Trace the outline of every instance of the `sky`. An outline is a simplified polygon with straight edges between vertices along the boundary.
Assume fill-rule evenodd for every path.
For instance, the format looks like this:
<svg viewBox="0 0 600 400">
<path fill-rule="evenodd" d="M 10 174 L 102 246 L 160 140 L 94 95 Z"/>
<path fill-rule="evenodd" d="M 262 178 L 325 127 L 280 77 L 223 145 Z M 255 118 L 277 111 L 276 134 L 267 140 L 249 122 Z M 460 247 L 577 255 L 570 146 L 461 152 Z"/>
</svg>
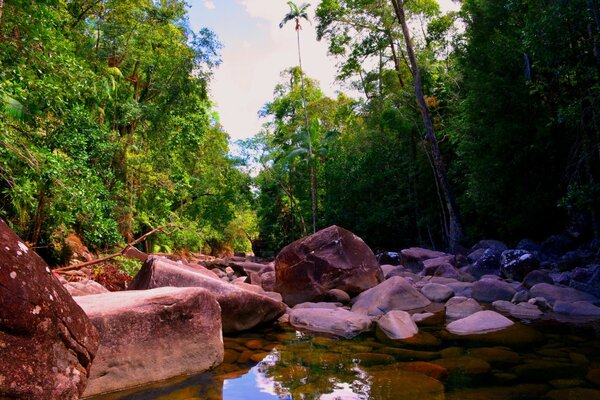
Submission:
<svg viewBox="0 0 600 400">
<path fill-rule="evenodd" d="M 282 18 L 290 10 L 286 0 L 191 0 L 190 19 L 191 27 L 196 31 L 206 26 L 216 33 L 224 47 L 221 52 L 223 62 L 215 72 L 210 85 L 211 97 L 221 118 L 220 122 L 232 140 L 247 138 L 259 132 L 264 121 L 259 119 L 258 112 L 264 104 L 272 100 L 274 87 L 281 81 L 281 72 L 290 67 L 298 65 L 298 59 L 294 23 L 290 22 L 281 30 L 278 25 Z M 327 44 L 316 40 L 314 21 L 313 25 L 304 22 L 301 34 L 302 65 L 305 73 L 320 82 L 321 88 L 327 96 L 335 96 L 342 88 L 335 81 L 335 59 L 327 55 Z M 313 22 L 315 9 L 319 0 L 310 2 L 309 14 Z M 450 0 L 441 0 L 442 9 L 450 7 Z"/>
</svg>

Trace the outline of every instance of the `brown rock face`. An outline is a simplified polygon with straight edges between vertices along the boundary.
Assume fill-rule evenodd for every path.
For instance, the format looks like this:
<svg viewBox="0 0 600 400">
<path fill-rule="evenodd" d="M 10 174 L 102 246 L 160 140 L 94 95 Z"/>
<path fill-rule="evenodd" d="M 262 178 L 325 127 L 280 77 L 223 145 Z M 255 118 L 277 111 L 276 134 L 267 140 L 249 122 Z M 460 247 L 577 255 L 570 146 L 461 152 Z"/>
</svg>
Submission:
<svg viewBox="0 0 600 400">
<path fill-rule="evenodd" d="M 235 332 L 250 329 L 260 324 L 273 322 L 285 312 L 286 308 L 284 304 L 267 296 L 249 291 L 220 280 L 215 274 L 203 267 L 197 266 L 193 267 L 188 265 L 177 263 L 160 257 L 150 256 L 129 286 L 131 290 L 149 289 L 168 286 L 177 287 L 200 287 L 206 289 L 215 296 L 221 307 L 223 333 Z"/>
<path fill-rule="evenodd" d="M 43 260 L 23 243 L 4 221 L 0 220 L 0 398 L 39 399 L 78 399 L 86 386 L 91 363 L 98 347 L 98 334 L 86 315 L 52 274 Z"/>
<path fill-rule="evenodd" d="M 371 249 L 358 237 L 349 231 L 336 226 L 330 226 L 310 236 L 298 240 L 285 247 L 278 255 L 275 261 L 276 280 L 275 285 L 275 291 L 280 292 L 285 302 L 291 306 L 304 302 L 317 301 L 330 289 L 340 289 L 353 296 L 376 285 L 383 280 L 383 275 L 380 267 Z"/>
<path fill-rule="evenodd" d="M 100 333 L 101 337 L 100 347 L 91 369 L 89 384 L 85 392 L 85 397 L 128 388 L 181 375 L 188 375 L 203 372 L 221 363 L 224 351 L 221 330 L 221 310 L 214 296 L 204 289 L 198 288 L 180 288 L 166 287 L 151 290 L 115 292 L 77 297 L 75 299 L 85 311 Z"/>
</svg>

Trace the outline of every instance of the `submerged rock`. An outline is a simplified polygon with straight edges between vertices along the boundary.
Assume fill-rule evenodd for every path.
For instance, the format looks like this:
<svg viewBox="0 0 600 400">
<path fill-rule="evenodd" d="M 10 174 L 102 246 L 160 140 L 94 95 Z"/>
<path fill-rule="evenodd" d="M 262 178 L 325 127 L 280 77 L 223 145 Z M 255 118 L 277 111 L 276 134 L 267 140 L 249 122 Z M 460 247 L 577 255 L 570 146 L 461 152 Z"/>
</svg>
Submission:
<svg viewBox="0 0 600 400">
<path fill-rule="evenodd" d="M 177 287 L 200 287 L 206 289 L 215 296 L 221 308 L 223 332 L 227 333 L 250 329 L 258 325 L 273 322 L 285 313 L 286 308 L 284 304 L 265 295 L 253 292 L 220 280 L 211 272 L 200 266 L 194 267 L 174 262 L 161 257 L 151 256 L 143 266 L 130 285 L 130 289 L 139 290 L 170 286 Z"/>
<path fill-rule="evenodd" d="M 482 334 L 499 330 L 506 328 L 514 324 L 511 320 L 496 312 L 488 310 L 486 311 L 480 311 L 465 318 L 452 322 L 447 325 L 447 330 L 452 333 L 462 335 Z"/>
<path fill-rule="evenodd" d="M 68 400 L 77 399 L 82 395 L 87 383 L 91 364 L 98 347 L 98 333 L 83 311 L 53 275 L 44 261 L 21 241 L 19 237 L 0 218 L 0 398 L 47 400 L 54 399 Z"/>
<path fill-rule="evenodd" d="M 100 348 L 92 366 L 89 384 L 85 392 L 85 397 L 132 387 L 181 375 L 189 375 L 205 371 L 223 362 L 224 352 L 221 330 L 221 311 L 215 297 L 206 290 L 199 288 L 183 288 L 165 287 L 150 290 L 117 292 L 79 297 L 75 298 L 97 328 L 101 336 Z"/>
<path fill-rule="evenodd" d="M 310 331 L 330 334 L 348 339 L 355 337 L 362 332 L 370 330 L 372 322 L 370 318 L 364 315 L 355 313 L 341 308 L 294 308 L 289 313 L 289 323 L 296 328 Z"/>
<path fill-rule="evenodd" d="M 354 312 L 374 316 L 381 315 L 393 310 L 403 310 L 405 311 L 424 307 L 432 303 L 427 298 L 411 285 L 407 279 L 397 276 L 391 278 L 376 286 L 360 294 L 355 300 L 352 310 Z"/>
<path fill-rule="evenodd" d="M 417 372 L 405 370 L 387 369 L 368 369 L 371 383 L 370 387 L 369 398 L 381 400 L 412 400 L 416 399 L 441 400 L 445 400 L 444 386 L 441 382 L 429 376 Z"/>
<path fill-rule="evenodd" d="M 336 226 L 331 226 L 312 235 L 298 240 L 284 247 L 278 255 L 275 261 L 275 270 L 276 274 L 275 291 L 280 292 L 285 302 L 291 306 L 302 302 L 319 300 L 329 289 L 340 289 L 353 296 L 375 286 L 383 280 L 383 274 L 374 254 L 364 241 L 349 231 Z"/>
</svg>

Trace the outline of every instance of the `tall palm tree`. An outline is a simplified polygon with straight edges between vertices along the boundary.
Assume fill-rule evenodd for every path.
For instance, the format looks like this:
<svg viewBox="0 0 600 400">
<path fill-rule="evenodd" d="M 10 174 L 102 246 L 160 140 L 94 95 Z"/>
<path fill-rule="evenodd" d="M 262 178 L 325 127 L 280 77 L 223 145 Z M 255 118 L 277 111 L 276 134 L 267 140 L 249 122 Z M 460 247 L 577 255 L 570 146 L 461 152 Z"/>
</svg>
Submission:
<svg viewBox="0 0 600 400">
<path fill-rule="evenodd" d="M 288 22 L 293 20 L 295 23 L 295 28 L 297 35 L 297 45 L 302 95 L 303 106 L 308 148 L 308 157 L 312 160 L 313 154 L 310 133 L 310 126 L 307 111 L 305 91 L 304 75 L 302 69 L 302 63 L 300 45 L 300 31 L 302 27 L 300 23 L 301 19 L 309 21 L 307 10 L 310 4 L 306 3 L 302 4 L 299 8 L 293 1 L 288 1 L 287 3 L 291 10 L 284 16 L 278 27 L 282 28 Z M 309 168 L 311 187 L 312 221 L 313 234 L 317 231 L 317 226 L 316 222 L 317 218 L 317 190 L 316 171 L 313 163 L 309 162 Z"/>
</svg>

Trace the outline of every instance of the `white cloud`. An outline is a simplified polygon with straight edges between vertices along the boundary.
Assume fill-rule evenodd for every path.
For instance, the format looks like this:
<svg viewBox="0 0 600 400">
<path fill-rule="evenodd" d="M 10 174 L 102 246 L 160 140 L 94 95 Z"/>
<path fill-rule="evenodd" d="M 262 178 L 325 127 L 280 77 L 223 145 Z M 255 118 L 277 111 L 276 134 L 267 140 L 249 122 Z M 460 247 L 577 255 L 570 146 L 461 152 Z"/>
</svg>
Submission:
<svg viewBox="0 0 600 400">
<path fill-rule="evenodd" d="M 217 7 L 216 6 L 211 0 L 204 0 L 203 3 L 204 7 L 208 9 L 209 10 L 213 10 Z"/>
</svg>

